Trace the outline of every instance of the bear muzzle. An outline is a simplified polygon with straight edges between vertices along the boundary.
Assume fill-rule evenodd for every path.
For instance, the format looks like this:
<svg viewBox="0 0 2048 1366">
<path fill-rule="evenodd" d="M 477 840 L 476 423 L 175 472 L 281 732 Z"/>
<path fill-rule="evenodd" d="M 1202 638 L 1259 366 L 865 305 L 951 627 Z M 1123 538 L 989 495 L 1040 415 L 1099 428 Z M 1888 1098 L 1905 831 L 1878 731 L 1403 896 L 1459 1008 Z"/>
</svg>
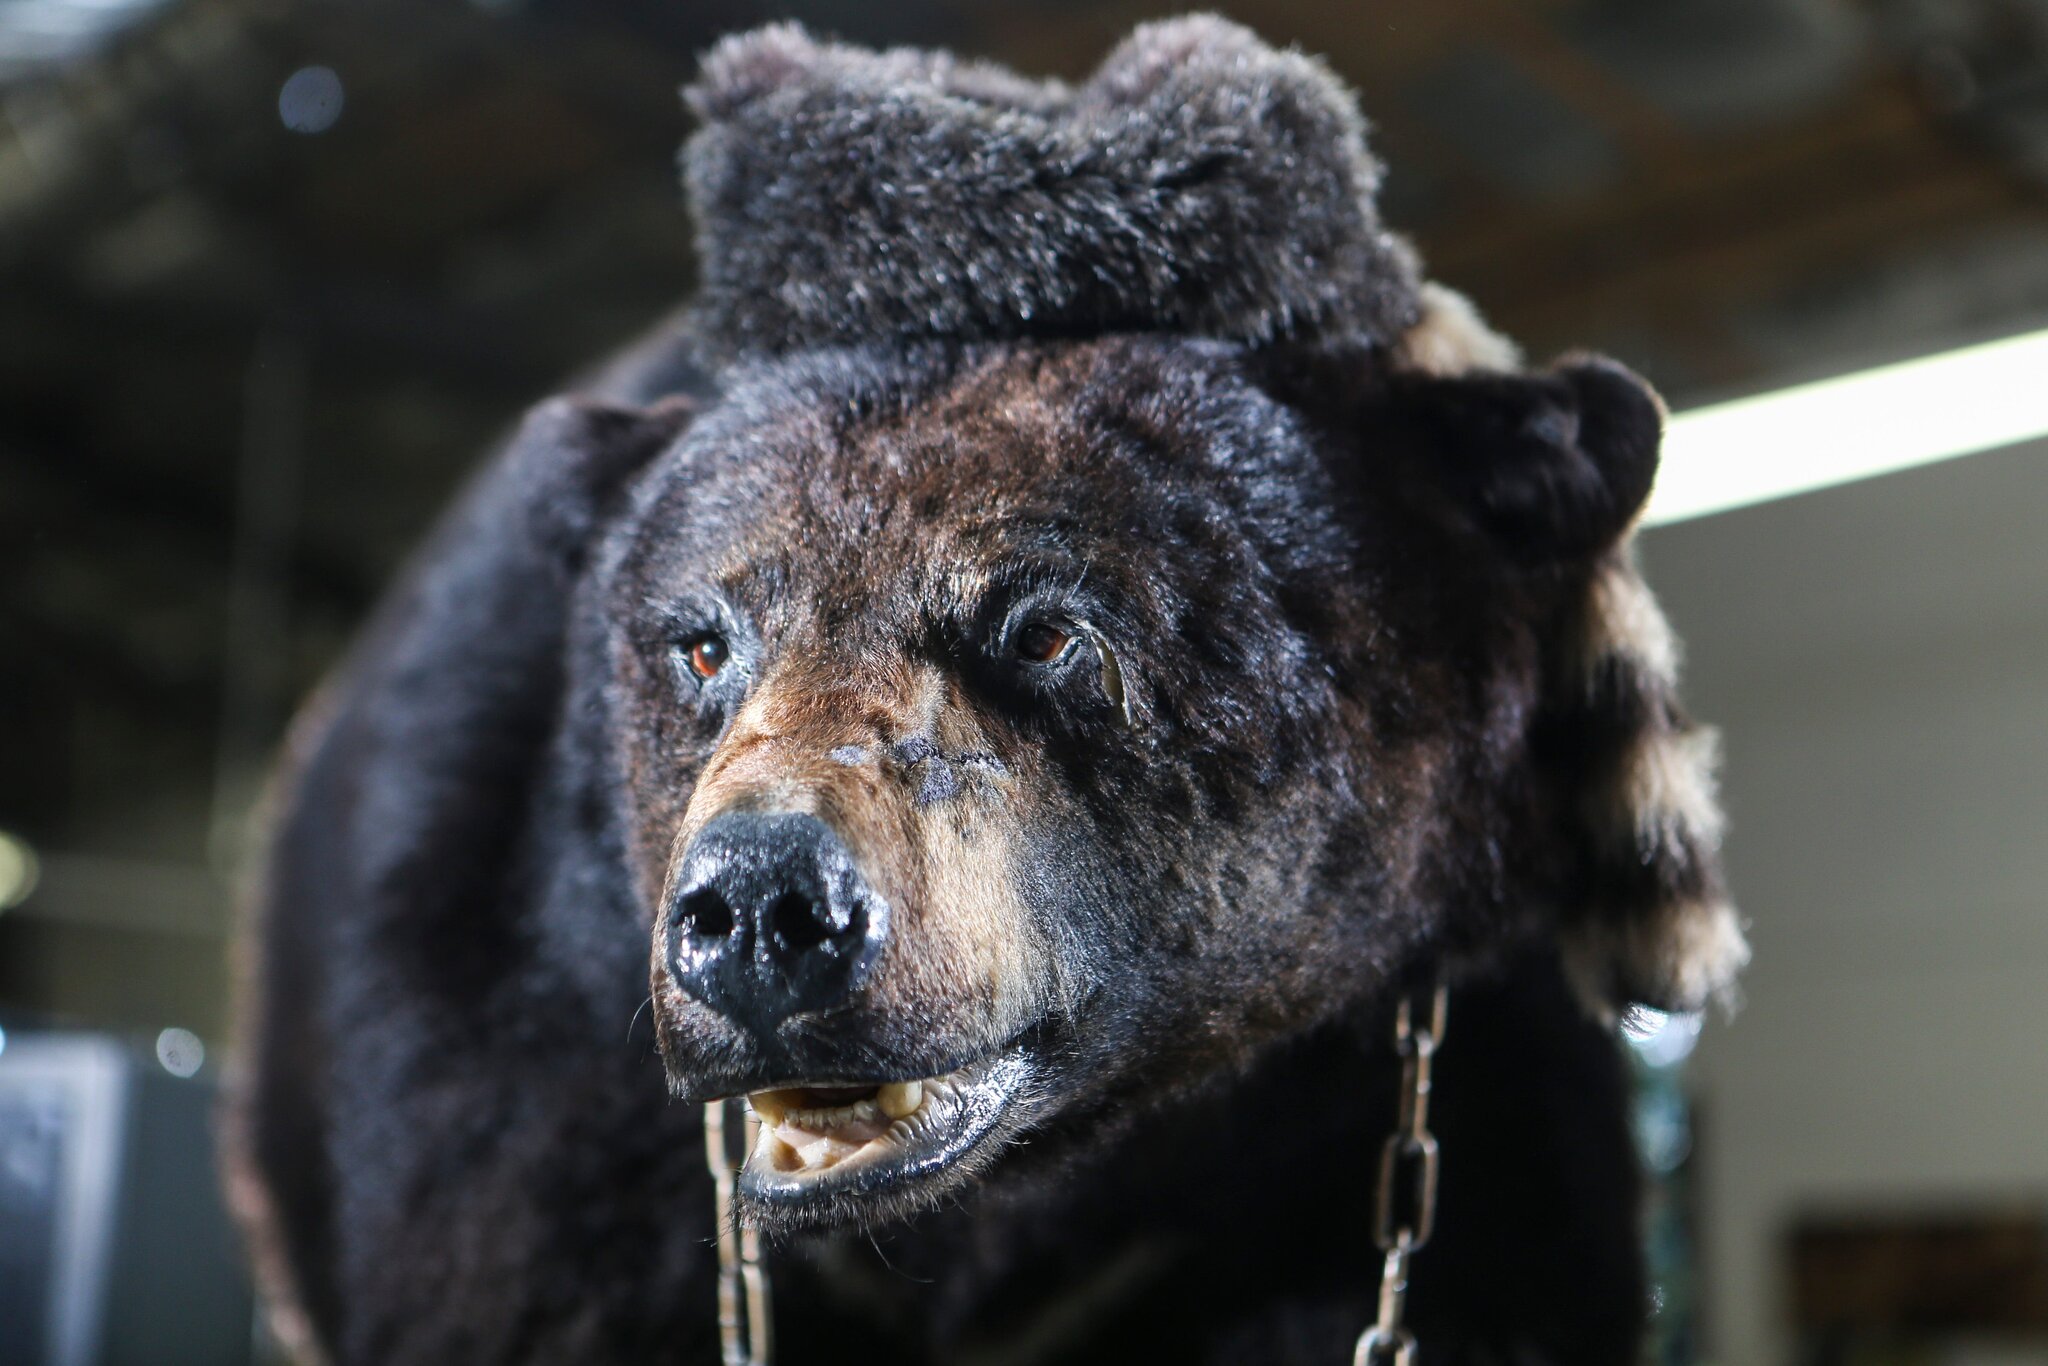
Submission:
<svg viewBox="0 0 2048 1366">
<path fill-rule="evenodd" d="M 885 957 L 914 947 L 897 942 L 897 913 L 832 824 L 815 813 L 742 806 L 715 815 L 690 837 L 667 882 L 657 960 L 657 1017 L 677 1091 L 701 1098 L 744 1095 L 761 1129 L 739 1186 L 755 1217 L 784 1228 L 829 1221 L 848 1198 L 923 1198 L 979 1164 L 964 1159 L 995 1148 L 1020 1117 L 1012 1108 L 1037 1070 L 1035 1025 L 990 1048 L 986 1032 L 943 1028 L 933 1015 L 891 995 L 882 979 Z"/>
</svg>

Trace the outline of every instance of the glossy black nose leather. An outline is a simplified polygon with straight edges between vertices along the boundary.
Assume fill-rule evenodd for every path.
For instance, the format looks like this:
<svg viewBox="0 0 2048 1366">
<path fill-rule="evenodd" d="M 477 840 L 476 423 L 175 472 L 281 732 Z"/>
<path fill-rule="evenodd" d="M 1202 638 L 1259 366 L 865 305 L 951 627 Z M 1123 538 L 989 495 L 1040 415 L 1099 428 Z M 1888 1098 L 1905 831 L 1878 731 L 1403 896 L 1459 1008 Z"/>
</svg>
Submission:
<svg viewBox="0 0 2048 1366">
<path fill-rule="evenodd" d="M 805 814 L 732 813 L 715 818 L 697 836 L 684 858 L 669 907 L 669 969 L 683 992 L 763 1037 L 791 1016 L 828 1011 L 844 1003 L 861 984 L 886 935 L 887 908 L 863 880 L 844 844 L 825 822 Z"/>
</svg>

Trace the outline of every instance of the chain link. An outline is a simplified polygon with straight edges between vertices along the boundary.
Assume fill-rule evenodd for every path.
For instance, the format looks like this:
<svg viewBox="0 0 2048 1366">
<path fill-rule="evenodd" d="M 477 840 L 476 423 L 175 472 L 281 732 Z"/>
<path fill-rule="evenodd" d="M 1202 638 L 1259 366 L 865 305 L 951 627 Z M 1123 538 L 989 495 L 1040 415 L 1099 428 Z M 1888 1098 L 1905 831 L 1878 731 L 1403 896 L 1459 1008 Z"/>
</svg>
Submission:
<svg viewBox="0 0 2048 1366">
<path fill-rule="evenodd" d="M 1403 1066 L 1397 1127 L 1380 1148 L 1376 1189 L 1375 1243 L 1384 1255 L 1375 1323 L 1358 1338 L 1352 1366 L 1414 1366 L 1417 1339 L 1403 1324 L 1411 1257 L 1429 1241 L 1434 1229 L 1439 1168 L 1439 1146 L 1428 1126 L 1434 1059 L 1444 1033 L 1447 1014 L 1447 988 L 1440 976 L 1431 988 L 1406 991 L 1397 1006 L 1394 1046 Z"/>
<path fill-rule="evenodd" d="M 718 1310 L 723 1366 L 769 1366 L 771 1325 L 769 1287 L 761 1260 L 758 1230 L 742 1226 L 733 1213 L 734 1181 L 747 1152 L 758 1139 L 759 1119 L 738 1100 L 710 1101 L 703 1109 L 707 1164 L 713 1180 L 716 1233 L 719 1265 Z M 732 1106 L 741 1106 L 741 1124 L 730 1124 Z M 735 1157 L 730 1139 L 736 1135 L 743 1140 Z"/>
</svg>

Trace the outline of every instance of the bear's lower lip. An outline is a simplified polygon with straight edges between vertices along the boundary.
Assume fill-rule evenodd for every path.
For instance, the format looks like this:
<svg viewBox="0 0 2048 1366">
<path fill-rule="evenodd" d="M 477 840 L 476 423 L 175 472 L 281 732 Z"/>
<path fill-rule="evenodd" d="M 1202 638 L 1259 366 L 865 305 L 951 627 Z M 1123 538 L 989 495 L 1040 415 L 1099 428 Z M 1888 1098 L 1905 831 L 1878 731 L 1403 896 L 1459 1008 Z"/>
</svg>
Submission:
<svg viewBox="0 0 2048 1366">
<path fill-rule="evenodd" d="M 760 1122 L 759 1134 L 737 1183 L 741 1197 L 766 1209 L 794 1213 L 813 1202 L 874 1195 L 905 1187 L 954 1168 L 992 1137 L 1029 1075 L 1030 1065 L 1023 1047 L 1014 1047 L 939 1077 L 868 1087 L 788 1087 L 750 1095 L 747 1102 Z"/>
</svg>

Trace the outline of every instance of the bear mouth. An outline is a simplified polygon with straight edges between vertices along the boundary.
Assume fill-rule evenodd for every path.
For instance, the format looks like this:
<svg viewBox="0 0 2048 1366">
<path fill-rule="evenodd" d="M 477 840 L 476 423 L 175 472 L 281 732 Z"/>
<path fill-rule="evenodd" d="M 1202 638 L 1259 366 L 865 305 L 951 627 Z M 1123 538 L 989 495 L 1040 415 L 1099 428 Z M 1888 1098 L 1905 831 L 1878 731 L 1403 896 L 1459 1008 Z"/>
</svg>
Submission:
<svg viewBox="0 0 2048 1366">
<path fill-rule="evenodd" d="M 746 1098 L 760 1131 L 738 1180 L 739 1195 L 762 1211 L 789 1217 L 840 1206 L 844 1200 L 903 1190 L 968 1167 L 972 1157 L 997 1148 L 1006 1118 L 1028 1079 L 1031 1065 L 1022 1047 L 1014 1047 L 942 1075 L 918 1080 L 847 1084 L 802 1084 L 749 1093 Z"/>
</svg>

